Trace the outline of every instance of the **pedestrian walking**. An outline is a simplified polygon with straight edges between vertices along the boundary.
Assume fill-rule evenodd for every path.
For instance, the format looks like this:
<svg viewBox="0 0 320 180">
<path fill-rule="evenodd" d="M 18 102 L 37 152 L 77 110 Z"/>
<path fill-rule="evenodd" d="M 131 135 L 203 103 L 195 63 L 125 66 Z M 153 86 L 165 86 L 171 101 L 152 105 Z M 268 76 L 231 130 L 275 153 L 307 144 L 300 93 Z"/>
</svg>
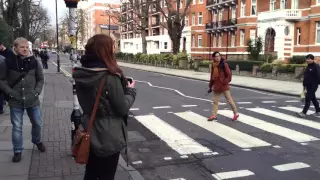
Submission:
<svg viewBox="0 0 320 180">
<path fill-rule="evenodd" d="M 308 110 L 309 110 L 311 102 L 313 103 L 316 110 L 315 114 L 313 115 L 320 116 L 320 109 L 319 104 L 316 97 L 316 92 L 318 88 L 318 86 L 320 82 L 320 69 L 319 65 L 315 63 L 315 59 L 313 55 L 309 53 L 306 57 L 307 66 L 304 72 L 303 86 L 303 90 L 307 93 L 305 93 L 305 101 L 304 99 L 305 104 L 302 112 L 298 113 L 297 112 L 297 116 L 304 118 L 306 115 Z"/>
<path fill-rule="evenodd" d="M 11 49 L 4 46 L 4 45 L 1 41 L 0 43 L 0 55 L 5 57 L 6 58 L 11 59 L 14 55 Z"/>
<path fill-rule="evenodd" d="M 41 117 L 39 96 L 43 88 L 44 80 L 42 68 L 34 56 L 31 56 L 29 50 L 28 41 L 24 38 L 19 37 L 15 40 L 13 50 L 14 56 L 10 59 L 6 58 L 4 63 L 1 64 L 0 69 L 0 89 L 8 98 L 8 104 L 10 108 L 10 115 L 12 126 L 12 139 L 14 155 L 12 161 L 15 162 L 20 162 L 23 149 L 23 136 L 22 131 L 23 127 L 23 115 L 25 110 L 32 124 L 32 141 L 42 153 L 46 151 L 45 145 L 41 141 L 42 117 Z"/>
<path fill-rule="evenodd" d="M 48 63 L 49 57 L 48 52 L 46 48 L 45 47 L 42 51 L 41 49 L 40 56 L 42 63 L 43 69 L 48 69 Z"/>
<path fill-rule="evenodd" d="M 226 61 L 222 58 L 220 53 L 218 52 L 214 52 L 212 56 L 213 56 L 213 60 L 212 64 L 210 80 L 208 93 L 212 92 L 212 85 L 213 87 L 213 108 L 212 115 L 208 118 L 208 122 L 209 121 L 217 120 L 217 114 L 221 95 L 223 94 L 228 102 L 232 109 L 234 114 L 233 121 L 237 120 L 239 116 L 236 105 L 235 104 L 233 100 L 230 92 L 230 88 L 229 84 L 232 78 L 231 70 L 230 69 Z"/>
<path fill-rule="evenodd" d="M 90 115 L 94 114 L 93 109 L 97 96 L 100 99 L 96 115 L 93 122 L 93 126 L 91 130 L 91 141 L 89 157 L 85 172 L 84 180 L 91 180 L 95 179 L 104 180 L 113 180 L 115 175 L 121 150 L 127 147 L 127 118 L 130 109 L 135 100 L 136 92 L 134 81 L 130 82 L 126 80 L 122 71 L 117 64 L 114 54 L 115 49 L 112 38 L 103 34 L 98 34 L 89 39 L 85 47 L 85 54 L 80 61 L 83 67 L 76 67 L 73 74 L 76 84 L 76 90 L 80 105 L 83 110 L 83 127 L 87 132 L 90 119 Z M 98 90 L 101 83 L 104 83 L 101 97 L 98 96 Z"/>
<path fill-rule="evenodd" d="M 4 112 L 4 99 L 2 91 L 0 91 L 0 114 L 3 114 Z M 5 57 L 0 55 L 0 68 L 4 62 L 5 64 Z"/>
</svg>

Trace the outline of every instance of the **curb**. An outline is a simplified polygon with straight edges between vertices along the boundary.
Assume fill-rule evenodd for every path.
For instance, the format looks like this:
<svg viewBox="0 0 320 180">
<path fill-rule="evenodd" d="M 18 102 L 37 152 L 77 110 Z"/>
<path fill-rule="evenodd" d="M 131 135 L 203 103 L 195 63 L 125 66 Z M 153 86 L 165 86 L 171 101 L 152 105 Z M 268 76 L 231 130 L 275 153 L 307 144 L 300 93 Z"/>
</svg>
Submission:
<svg viewBox="0 0 320 180">
<path fill-rule="evenodd" d="M 231 86 L 243 88 L 255 90 L 271 93 L 283 95 L 294 97 L 300 97 L 300 94 L 295 94 L 283 92 L 272 90 L 265 89 L 253 87 L 244 86 L 242 85 L 238 85 L 230 83 Z M 188 79 L 198 80 L 200 81 L 207 82 L 207 80 L 204 80 L 199 78 L 187 77 L 179 75 L 169 74 L 171 73 L 157 72 L 148 70 L 140 69 L 132 67 L 123 66 L 119 65 L 122 67 L 133 69 L 139 70 L 140 71 L 151 72 L 161 74 L 169 75 L 175 77 L 180 77 Z M 320 100 L 320 97 L 316 99 Z"/>
</svg>

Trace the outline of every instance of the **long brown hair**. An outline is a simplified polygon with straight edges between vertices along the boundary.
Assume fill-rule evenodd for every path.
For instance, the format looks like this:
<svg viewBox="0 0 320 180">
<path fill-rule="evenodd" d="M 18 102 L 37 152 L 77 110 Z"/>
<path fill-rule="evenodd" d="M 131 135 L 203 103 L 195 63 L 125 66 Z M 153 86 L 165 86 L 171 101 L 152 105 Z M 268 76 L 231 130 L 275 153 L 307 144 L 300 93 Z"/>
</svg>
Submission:
<svg viewBox="0 0 320 180">
<path fill-rule="evenodd" d="M 113 49 L 114 45 L 112 38 L 104 34 L 97 34 L 95 35 L 89 39 L 85 47 L 85 50 L 86 54 L 91 54 L 95 55 L 101 60 L 102 60 L 110 72 L 115 74 L 117 73 L 121 75 L 123 75 L 123 73 L 121 69 L 119 67 L 117 63 L 115 58 Z"/>
</svg>

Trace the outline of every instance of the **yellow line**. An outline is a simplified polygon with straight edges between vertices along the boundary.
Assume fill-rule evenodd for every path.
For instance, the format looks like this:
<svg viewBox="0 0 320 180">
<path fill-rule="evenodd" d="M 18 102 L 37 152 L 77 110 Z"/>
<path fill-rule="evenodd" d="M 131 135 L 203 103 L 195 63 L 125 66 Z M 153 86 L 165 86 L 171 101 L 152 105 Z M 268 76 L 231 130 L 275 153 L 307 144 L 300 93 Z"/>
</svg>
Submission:
<svg viewBox="0 0 320 180">
<path fill-rule="evenodd" d="M 68 71 L 63 68 L 60 67 L 60 69 L 66 76 L 71 77 L 73 76 L 68 72 Z M 51 61 L 55 66 L 58 66 L 55 62 Z"/>
</svg>

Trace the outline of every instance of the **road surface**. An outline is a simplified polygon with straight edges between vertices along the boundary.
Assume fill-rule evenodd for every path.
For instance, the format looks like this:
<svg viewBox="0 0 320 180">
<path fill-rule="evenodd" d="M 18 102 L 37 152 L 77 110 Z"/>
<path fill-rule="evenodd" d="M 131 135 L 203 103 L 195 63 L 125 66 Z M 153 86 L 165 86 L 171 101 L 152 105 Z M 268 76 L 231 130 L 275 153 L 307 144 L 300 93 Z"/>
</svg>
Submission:
<svg viewBox="0 0 320 180">
<path fill-rule="evenodd" d="M 131 109 L 128 129 L 129 139 L 128 151 L 130 164 L 138 170 L 146 180 L 200 180 L 223 179 L 254 180 L 320 180 L 320 122 L 318 118 L 310 116 L 305 119 L 295 118 L 294 113 L 302 110 L 302 103 L 297 98 L 241 88 L 231 87 L 231 93 L 238 106 L 240 113 L 239 121 L 231 122 L 232 112 L 223 97 L 221 100 L 218 121 L 214 122 L 207 122 L 206 118 L 211 115 L 212 103 L 212 94 L 206 95 L 208 83 L 194 80 L 123 68 L 125 74 L 137 80 L 136 86 L 138 94 L 135 103 Z M 67 72 L 71 73 L 71 65 L 67 55 L 61 55 L 61 67 Z M 54 56 L 52 60 L 56 62 Z"/>
</svg>

